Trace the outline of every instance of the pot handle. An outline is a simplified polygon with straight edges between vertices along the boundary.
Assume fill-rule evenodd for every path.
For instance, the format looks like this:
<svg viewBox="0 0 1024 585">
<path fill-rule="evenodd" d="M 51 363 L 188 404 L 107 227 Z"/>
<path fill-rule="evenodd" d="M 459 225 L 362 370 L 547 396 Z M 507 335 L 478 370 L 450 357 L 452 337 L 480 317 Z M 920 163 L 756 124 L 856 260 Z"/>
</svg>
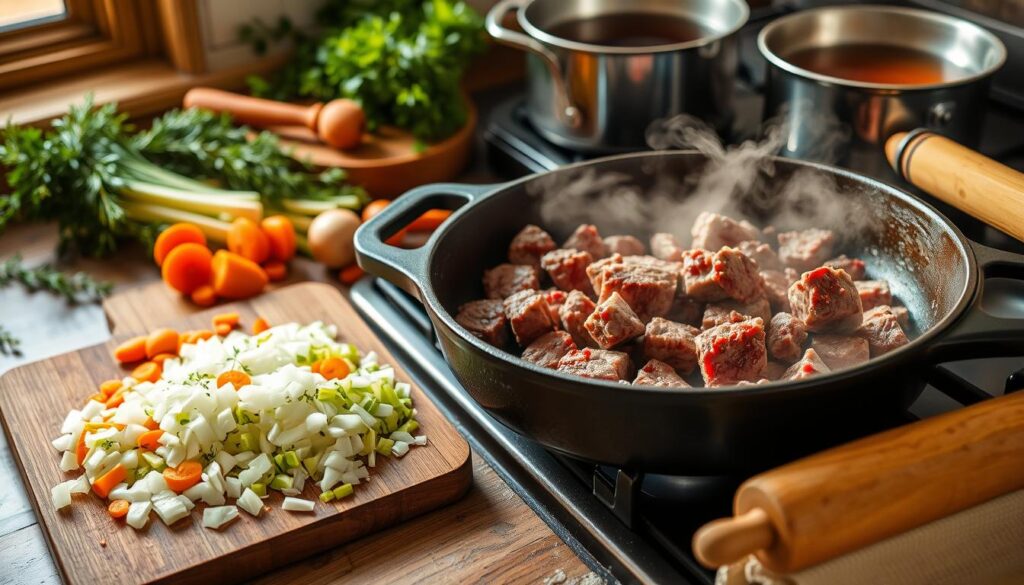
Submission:
<svg viewBox="0 0 1024 585">
<path fill-rule="evenodd" d="M 507 13 L 514 9 L 523 9 L 524 0 L 502 0 L 493 6 L 486 16 L 485 25 L 488 32 L 494 39 L 500 43 L 527 51 L 539 57 L 545 64 L 550 72 L 558 106 L 558 113 L 562 122 L 571 128 L 578 128 L 582 122 L 582 113 L 570 100 L 565 78 L 561 65 L 556 55 L 541 42 L 526 34 L 506 28 L 501 23 Z"/>
<path fill-rule="evenodd" d="M 420 299 L 419 288 L 427 276 L 427 259 L 434 242 L 454 216 L 449 218 L 430 237 L 427 242 L 418 248 L 406 249 L 388 244 L 387 240 L 429 209 L 457 209 L 480 198 L 484 194 L 494 189 L 494 185 L 480 185 L 440 183 L 421 186 L 411 190 L 397 198 L 369 221 L 359 227 L 354 236 L 354 242 L 358 264 L 368 273 L 384 278 L 414 296 Z"/>
</svg>

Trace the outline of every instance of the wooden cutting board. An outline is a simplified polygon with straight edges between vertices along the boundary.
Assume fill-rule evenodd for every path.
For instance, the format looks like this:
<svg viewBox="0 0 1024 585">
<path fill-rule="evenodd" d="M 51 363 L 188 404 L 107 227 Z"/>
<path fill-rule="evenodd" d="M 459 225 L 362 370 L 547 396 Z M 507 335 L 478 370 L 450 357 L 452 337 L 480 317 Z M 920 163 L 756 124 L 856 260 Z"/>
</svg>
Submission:
<svg viewBox="0 0 1024 585">
<path fill-rule="evenodd" d="M 101 381 L 126 375 L 111 359 L 111 349 L 124 339 L 163 326 L 185 329 L 208 328 L 213 313 L 238 310 L 247 329 L 258 315 L 273 323 L 322 321 L 337 325 L 340 339 L 356 344 L 363 351 L 376 351 L 384 363 L 398 364 L 338 290 L 324 284 L 306 283 L 286 287 L 247 301 L 228 304 L 200 312 L 190 312 L 171 295 L 160 294 L 162 283 L 127 292 L 105 303 L 115 337 L 106 343 L 20 367 L 0 377 L 0 417 L 26 488 L 65 583 L 80 584 L 173 582 L 178 583 L 228 583 L 242 580 L 447 504 L 464 495 L 473 480 L 469 446 L 414 383 L 412 393 L 422 432 L 428 436 L 428 446 L 411 449 L 403 459 L 379 458 L 368 483 L 358 485 L 354 495 L 339 502 L 317 503 L 314 514 L 291 513 L 280 508 L 282 496 L 275 492 L 265 503 L 271 508 L 256 519 L 243 512 L 238 520 L 219 532 L 201 526 L 201 502 L 188 518 L 167 528 L 154 513 L 147 528 L 139 532 L 109 517 L 102 502 L 94 494 L 74 495 L 74 504 L 58 513 L 50 501 L 50 487 L 81 472 L 66 474 L 59 469 L 59 454 L 51 445 L 68 410 L 81 405 Z M 309 483 L 302 497 L 315 499 L 320 492 Z M 399 379 L 412 382 L 399 371 Z"/>
</svg>

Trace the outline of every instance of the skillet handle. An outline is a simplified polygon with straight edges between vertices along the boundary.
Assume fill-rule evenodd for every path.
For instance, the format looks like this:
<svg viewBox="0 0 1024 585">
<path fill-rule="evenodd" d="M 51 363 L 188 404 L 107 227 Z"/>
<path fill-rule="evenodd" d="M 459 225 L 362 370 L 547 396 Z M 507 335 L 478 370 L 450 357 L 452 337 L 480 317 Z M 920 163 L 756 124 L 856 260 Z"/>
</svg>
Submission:
<svg viewBox="0 0 1024 585">
<path fill-rule="evenodd" d="M 468 203 L 472 203 L 494 189 L 494 185 L 480 185 L 442 183 L 422 186 L 411 190 L 400 196 L 357 230 L 354 237 L 356 256 L 359 266 L 369 273 L 383 278 L 420 299 L 419 289 L 426 279 L 428 256 L 435 240 L 452 220 L 455 214 L 443 223 L 430 237 L 424 245 L 413 249 L 406 249 L 388 244 L 387 240 L 393 236 L 423 213 L 431 209 L 447 209 L 456 210 Z"/>
</svg>

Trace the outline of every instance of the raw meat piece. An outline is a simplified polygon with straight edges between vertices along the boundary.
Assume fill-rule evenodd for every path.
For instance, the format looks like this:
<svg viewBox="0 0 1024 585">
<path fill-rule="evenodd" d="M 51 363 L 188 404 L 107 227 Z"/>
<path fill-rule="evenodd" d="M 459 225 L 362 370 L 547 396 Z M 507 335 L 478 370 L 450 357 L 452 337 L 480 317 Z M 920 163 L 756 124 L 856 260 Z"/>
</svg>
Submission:
<svg viewBox="0 0 1024 585">
<path fill-rule="evenodd" d="M 802 352 L 802 347 L 808 336 L 805 324 L 789 313 L 781 312 L 773 316 L 769 326 L 766 343 L 769 354 L 774 359 L 787 363 L 792 363 L 800 359 Z"/>
<path fill-rule="evenodd" d="M 604 270 L 614 265 L 633 266 L 643 266 L 661 270 L 673 276 L 677 276 L 682 267 L 681 262 L 675 262 L 660 260 L 651 256 L 642 255 L 624 256 L 616 253 L 602 259 L 595 261 L 587 267 L 587 274 L 595 291 L 600 291 L 602 287 Z"/>
<path fill-rule="evenodd" d="M 661 387 L 689 387 L 689 384 L 679 376 L 671 366 L 655 359 L 651 359 L 642 367 L 638 369 L 636 377 L 633 382 L 634 385 L 649 385 Z"/>
<path fill-rule="evenodd" d="M 643 323 L 621 296 L 617 293 L 613 292 L 608 298 L 598 303 L 594 311 L 587 319 L 584 324 L 586 329 L 602 349 L 610 349 L 644 333 L 645 328 Z"/>
<path fill-rule="evenodd" d="M 807 378 L 812 376 L 830 372 L 829 368 L 820 358 L 813 348 L 808 348 L 804 353 L 802 358 L 786 370 L 781 379 L 786 380 L 797 380 Z"/>
<path fill-rule="evenodd" d="M 812 346 L 825 364 L 833 371 L 855 366 L 869 360 L 870 356 L 869 344 L 866 339 L 854 336 L 817 334 L 812 339 Z"/>
<path fill-rule="evenodd" d="M 744 241 L 751 240 L 758 240 L 760 236 L 760 230 L 745 220 L 738 222 L 729 217 L 709 212 L 702 212 L 696 219 L 691 229 L 692 241 L 692 248 L 702 249 L 714 252 L 725 246 L 735 246 Z"/>
<path fill-rule="evenodd" d="M 522 353 L 522 358 L 526 360 L 546 368 L 556 368 L 560 359 L 568 352 L 577 348 L 570 335 L 563 331 L 553 331 L 543 335 L 530 344 Z"/>
<path fill-rule="evenodd" d="M 495 346 L 502 347 L 508 342 L 508 336 L 506 327 L 507 323 L 502 300 L 478 300 L 463 304 L 459 309 L 455 318 L 457 322 L 479 338 Z"/>
<path fill-rule="evenodd" d="M 855 281 L 864 279 L 866 274 L 866 265 L 861 259 L 849 257 L 843 254 L 825 262 L 824 265 L 832 268 L 845 270 L 851 277 Z"/>
<path fill-rule="evenodd" d="M 801 272 L 808 271 L 820 266 L 832 255 L 835 238 L 833 231 L 814 228 L 798 231 L 783 232 L 778 234 L 779 250 L 778 254 L 782 263 Z"/>
<path fill-rule="evenodd" d="M 512 240 L 509 247 L 508 257 L 510 263 L 528 265 L 540 268 L 540 259 L 546 253 L 558 247 L 552 237 L 540 227 L 530 224 L 523 228 Z"/>
<path fill-rule="evenodd" d="M 862 325 L 855 331 L 855 335 L 862 337 L 868 341 L 871 357 L 876 357 L 887 353 L 907 344 L 909 340 L 899 323 L 895 314 L 888 305 L 883 305 L 872 309 L 870 313 L 865 313 Z"/>
<path fill-rule="evenodd" d="M 892 306 L 893 299 L 888 282 L 884 280 L 860 280 L 854 282 L 861 299 L 862 308 L 866 311 L 875 307 L 883 305 Z"/>
<path fill-rule="evenodd" d="M 579 290 L 592 295 L 593 291 L 586 269 L 594 260 L 588 252 L 571 249 L 561 249 L 549 252 L 541 258 L 541 266 L 550 276 L 555 285 L 564 291 Z"/>
<path fill-rule="evenodd" d="M 581 291 L 571 291 L 559 310 L 559 315 L 562 326 L 572 337 L 578 347 L 597 347 L 596 343 L 591 337 L 584 325 L 586 320 L 594 311 L 595 303 Z"/>
<path fill-rule="evenodd" d="M 703 315 L 701 329 L 709 329 L 723 323 L 741 321 L 755 317 L 760 317 L 767 323 L 772 317 L 772 311 L 767 298 L 763 297 L 746 304 L 731 300 L 721 301 L 717 303 L 709 303 L 705 308 Z"/>
<path fill-rule="evenodd" d="M 786 268 L 784 272 L 776 270 L 761 270 L 760 274 L 762 278 L 766 296 L 768 299 L 773 310 L 777 312 L 790 312 L 791 309 L 788 297 L 788 291 L 790 286 L 800 278 L 797 272 L 790 268 Z"/>
<path fill-rule="evenodd" d="M 677 262 L 681 261 L 682 255 L 684 251 L 675 237 L 669 233 L 656 233 L 651 238 L 650 243 L 652 255 L 656 258 L 663 260 Z"/>
<path fill-rule="evenodd" d="M 486 298 L 491 299 L 504 299 L 520 291 L 535 289 L 539 288 L 538 270 L 531 265 L 501 264 L 485 272 L 483 282 Z"/>
<path fill-rule="evenodd" d="M 909 311 L 906 306 L 896 305 L 890 306 L 890 310 L 896 317 L 900 325 L 905 329 L 909 328 L 910 318 Z"/>
<path fill-rule="evenodd" d="M 580 350 L 571 350 L 559 360 L 556 370 L 583 377 L 610 380 L 615 381 L 627 379 L 630 364 L 628 355 L 622 352 L 585 348 Z"/>
<path fill-rule="evenodd" d="M 556 288 L 550 288 L 544 291 L 546 301 L 555 327 L 558 328 L 561 322 L 560 313 L 561 306 L 564 304 L 568 297 L 568 293 Z"/>
<path fill-rule="evenodd" d="M 740 243 L 735 247 L 757 263 L 759 270 L 763 271 L 770 270 L 782 270 L 782 265 L 777 254 L 769 244 L 753 240 L 749 240 Z"/>
<path fill-rule="evenodd" d="M 703 250 L 689 250 L 684 256 L 683 276 L 686 295 L 696 300 L 711 302 L 731 298 L 747 304 L 763 295 L 763 283 L 755 262 L 734 248 L 726 247 L 714 253 Z"/>
<path fill-rule="evenodd" d="M 697 361 L 697 350 L 695 338 L 699 333 L 697 329 L 691 326 L 661 318 L 654 318 L 647 324 L 642 343 L 642 353 L 648 359 L 654 359 L 664 362 L 684 374 L 688 374 L 693 371 Z"/>
<path fill-rule="evenodd" d="M 584 224 L 579 226 L 564 244 L 562 247 L 568 249 L 574 249 L 588 252 L 594 260 L 606 257 L 608 254 L 602 238 L 594 225 L 588 224 Z"/>
<path fill-rule="evenodd" d="M 542 335 L 553 330 L 554 324 L 543 293 L 533 290 L 526 290 L 514 294 L 504 300 L 504 311 L 517 341 L 520 345 L 525 347 Z"/>
<path fill-rule="evenodd" d="M 600 291 L 603 283 L 603 277 L 604 269 L 616 265 L 621 265 L 625 264 L 623 255 L 617 253 L 602 259 L 595 261 L 587 267 L 586 271 L 594 291 Z"/>
<path fill-rule="evenodd" d="M 649 265 L 630 263 L 608 265 L 602 271 L 599 295 L 600 302 L 606 300 L 614 293 L 618 293 L 633 310 L 642 322 L 646 322 L 653 318 L 667 314 L 674 300 L 678 281 L 677 273 L 668 271 Z"/>
<path fill-rule="evenodd" d="M 608 254 L 620 254 L 624 256 L 637 255 L 642 255 L 646 253 L 646 249 L 643 243 L 635 237 L 628 235 L 615 235 L 606 237 L 603 240 L 606 250 Z"/>
<path fill-rule="evenodd" d="M 793 315 L 802 320 L 811 332 L 832 331 L 846 332 L 856 329 L 862 321 L 862 311 L 860 298 L 853 281 L 845 271 L 825 267 L 821 267 L 804 273 L 799 281 L 791 285 L 788 294 Z"/>
<path fill-rule="evenodd" d="M 727 323 L 702 332 L 696 339 L 699 366 L 706 386 L 724 386 L 733 385 L 742 380 L 754 382 L 762 379 L 767 362 L 764 323 L 759 317 L 738 323 Z"/>
</svg>

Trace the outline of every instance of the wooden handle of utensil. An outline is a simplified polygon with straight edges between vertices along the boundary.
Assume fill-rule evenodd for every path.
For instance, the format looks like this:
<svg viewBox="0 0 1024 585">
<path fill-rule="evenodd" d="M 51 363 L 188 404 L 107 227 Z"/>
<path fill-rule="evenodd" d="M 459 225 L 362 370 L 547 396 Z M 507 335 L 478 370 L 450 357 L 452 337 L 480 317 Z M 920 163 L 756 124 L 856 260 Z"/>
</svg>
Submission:
<svg viewBox="0 0 1024 585">
<path fill-rule="evenodd" d="M 301 105 L 247 96 L 211 88 L 198 87 L 187 91 L 183 101 L 184 107 L 197 107 L 219 112 L 229 112 L 237 122 L 259 127 L 301 125 L 316 131 L 318 120 L 323 104 Z"/>
<path fill-rule="evenodd" d="M 1020 240 L 1024 240 L 1024 174 L 989 158 L 954 141 L 932 132 L 918 130 L 911 133 L 900 132 L 890 137 L 885 144 L 886 155 L 889 161 L 902 177 L 923 190 L 949 204 L 995 227 Z"/>
<path fill-rule="evenodd" d="M 1024 487 L 1024 392 L 1017 392 L 846 444 L 753 477 L 740 486 L 734 500 L 735 517 L 712 522 L 695 533 L 692 546 L 699 561 L 710 567 L 728 565 L 754 553 L 765 567 L 777 573 L 791 573 L 837 557 Z"/>
</svg>

